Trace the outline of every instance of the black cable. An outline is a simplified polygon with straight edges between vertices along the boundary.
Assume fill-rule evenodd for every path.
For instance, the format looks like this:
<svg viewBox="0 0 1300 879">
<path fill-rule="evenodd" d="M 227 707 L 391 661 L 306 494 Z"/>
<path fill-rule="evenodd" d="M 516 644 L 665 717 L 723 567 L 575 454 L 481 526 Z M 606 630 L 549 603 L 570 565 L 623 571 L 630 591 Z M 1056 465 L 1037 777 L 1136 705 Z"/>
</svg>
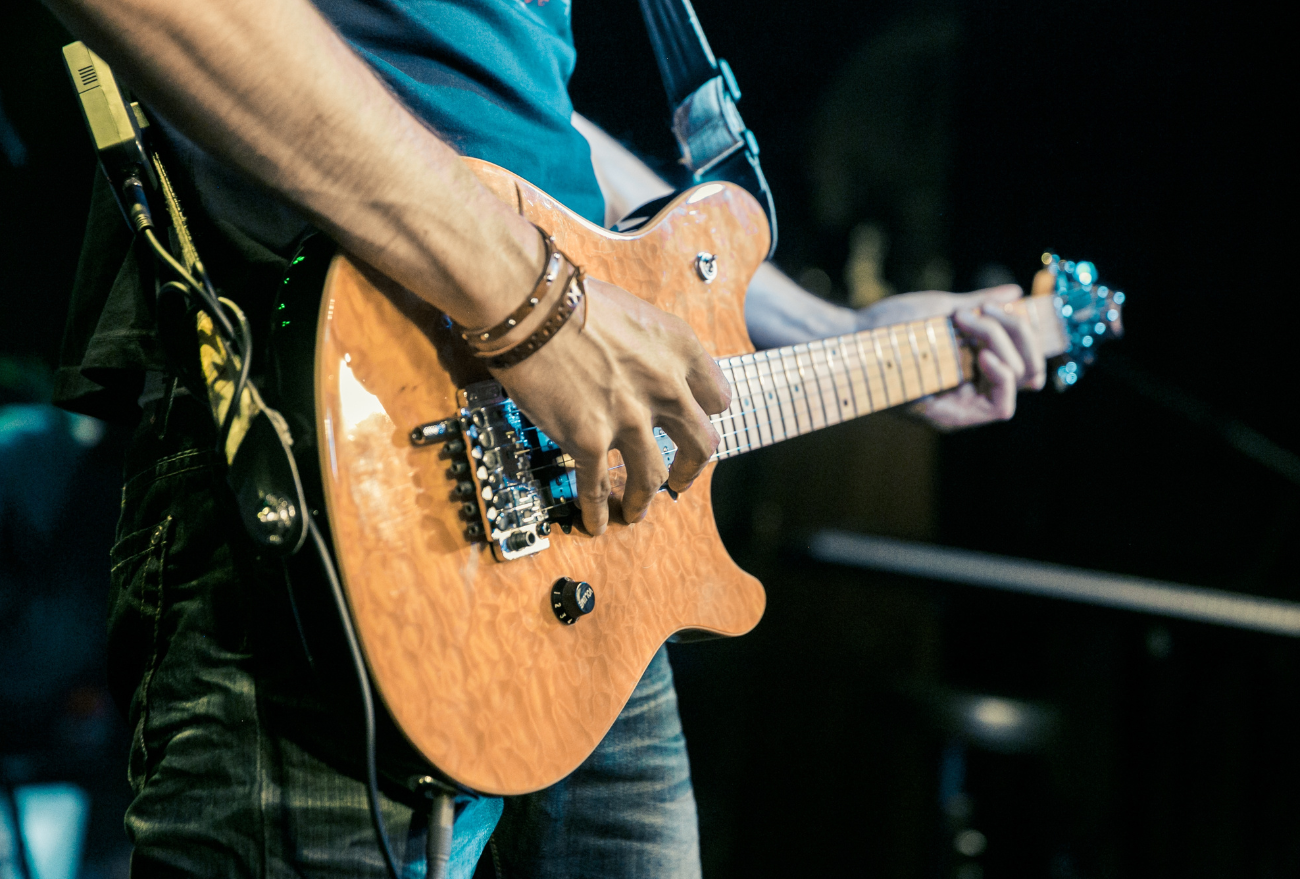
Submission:
<svg viewBox="0 0 1300 879">
<path fill-rule="evenodd" d="M 222 454 L 250 374 L 252 345 L 251 329 L 243 312 L 233 303 L 218 296 L 202 264 L 196 261 L 195 267 L 201 283 L 162 246 L 149 224 L 140 229 L 158 258 L 168 265 L 182 280 L 165 284 L 163 290 L 175 286 L 185 292 L 186 287 L 199 297 L 218 326 L 218 333 L 226 344 L 240 356 L 241 364 L 232 399 L 218 433 L 218 449 Z M 309 530 L 327 576 L 357 676 L 363 704 L 365 731 L 365 751 L 367 794 L 372 821 L 384 860 L 392 879 L 401 879 L 381 812 L 376 753 L 376 726 L 374 700 L 365 663 L 338 576 L 329 552 L 312 516 L 305 510 Z M 455 820 L 450 794 L 440 791 L 431 802 L 430 831 L 432 835 L 435 812 L 441 825 L 447 824 L 446 832 L 438 834 L 438 840 L 446 839 L 439 847 L 431 837 L 426 847 L 431 857 L 437 857 L 441 848 L 441 871 L 436 876 L 444 876 L 450 845 L 450 822 Z M 227 314 L 226 304 L 237 318 L 240 332 L 238 336 Z"/>
<path fill-rule="evenodd" d="M 218 299 L 211 290 L 210 285 L 202 285 L 171 254 L 159 241 L 152 227 L 146 226 L 141 231 L 158 258 L 167 264 L 204 302 L 209 312 L 219 325 L 219 333 L 229 344 L 236 345 L 241 344 L 230 321 Z"/>
<path fill-rule="evenodd" d="M 386 865 L 393 879 L 401 879 L 381 814 L 376 757 L 376 727 L 374 702 L 367 671 L 344 595 L 330 554 L 312 516 L 308 514 L 308 527 L 330 584 L 359 683 L 364 708 L 367 792 L 372 820 Z"/>
</svg>

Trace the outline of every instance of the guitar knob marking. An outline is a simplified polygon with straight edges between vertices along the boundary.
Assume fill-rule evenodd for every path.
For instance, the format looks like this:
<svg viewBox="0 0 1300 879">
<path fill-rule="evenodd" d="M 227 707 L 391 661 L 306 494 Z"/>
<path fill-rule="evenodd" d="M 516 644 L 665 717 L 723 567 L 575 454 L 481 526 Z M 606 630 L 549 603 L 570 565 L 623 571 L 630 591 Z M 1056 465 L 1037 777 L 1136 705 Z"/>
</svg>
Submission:
<svg viewBox="0 0 1300 879">
<path fill-rule="evenodd" d="M 567 625 L 573 625 L 579 618 L 593 612 L 595 603 L 593 587 L 583 581 L 576 581 L 567 577 L 561 577 L 552 587 L 552 609 L 559 620 Z"/>
</svg>

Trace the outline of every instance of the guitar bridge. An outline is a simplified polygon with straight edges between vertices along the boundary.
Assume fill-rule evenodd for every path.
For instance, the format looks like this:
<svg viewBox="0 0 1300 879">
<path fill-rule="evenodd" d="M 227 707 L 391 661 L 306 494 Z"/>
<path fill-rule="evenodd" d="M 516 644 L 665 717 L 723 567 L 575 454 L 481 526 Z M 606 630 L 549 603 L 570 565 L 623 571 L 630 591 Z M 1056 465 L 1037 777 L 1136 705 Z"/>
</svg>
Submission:
<svg viewBox="0 0 1300 879">
<path fill-rule="evenodd" d="M 464 455 L 464 462 L 453 464 L 451 471 L 460 480 L 454 492 L 462 499 L 468 513 L 476 509 L 479 517 L 466 530 L 467 538 L 487 540 L 499 562 L 513 560 L 548 549 L 552 523 L 567 524 L 573 517 L 574 486 L 570 462 L 551 439 L 531 424 L 495 380 L 469 384 L 457 393 L 461 407 L 456 417 L 422 425 L 410 431 L 411 442 L 418 447 L 444 441 L 453 456 Z"/>
</svg>

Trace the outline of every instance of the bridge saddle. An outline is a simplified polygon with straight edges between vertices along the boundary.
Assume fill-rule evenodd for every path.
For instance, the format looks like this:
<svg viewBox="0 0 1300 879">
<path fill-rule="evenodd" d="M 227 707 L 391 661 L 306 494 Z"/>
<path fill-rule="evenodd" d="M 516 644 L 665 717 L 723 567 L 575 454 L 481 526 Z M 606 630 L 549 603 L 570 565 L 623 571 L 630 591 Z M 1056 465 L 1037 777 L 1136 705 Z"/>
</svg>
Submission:
<svg viewBox="0 0 1300 879">
<path fill-rule="evenodd" d="M 567 529 L 573 518 L 575 489 L 570 462 L 553 441 L 528 421 L 495 380 L 469 384 L 457 393 L 461 409 L 455 417 L 415 427 L 410 434 L 412 444 L 420 446 L 443 442 L 447 457 L 455 459 L 448 473 L 459 481 L 453 493 L 463 502 L 465 517 L 470 520 L 465 533 L 470 540 L 486 539 L 499 562 L 517 559 L 547 549 L 553 523 Z"/>
</svg>

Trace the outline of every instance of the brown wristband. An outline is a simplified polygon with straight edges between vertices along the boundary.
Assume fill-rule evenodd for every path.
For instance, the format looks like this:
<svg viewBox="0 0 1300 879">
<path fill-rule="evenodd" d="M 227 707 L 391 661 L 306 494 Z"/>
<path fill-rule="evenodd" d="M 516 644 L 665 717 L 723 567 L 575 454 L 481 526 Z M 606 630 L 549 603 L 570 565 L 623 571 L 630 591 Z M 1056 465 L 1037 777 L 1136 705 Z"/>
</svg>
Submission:
<svg viewBox="0 0 1300 879">
<path fill-rule="evenodd" d="M 585 297 L 584 274 L 576 265 L 565 282 L 563 290 L 546 319 L 532 334 L 517 344 L 500 353 L 492 352 L 479 353 L 475 355 L 485 360 L 490 368 L 501 369 L 516 365 L 534 353 L 551 340 L 572 316 Z"/>
<path fill-rule="evenodd" d="M 543 269 L 531 293 L 518 308 L 499 323 L 486 329 L 472 330 L 457 325 L 456 329 L 460 332 L 462 338 L 475 347 L 492 343 L 511 331 L 532 312 L 541 301 L 546 291 L 558 276 L 563 256 L 555 247 L 554 239 L 538 226 L 533 224 L 543 239 L 546 253 Z"/>
</svg>

